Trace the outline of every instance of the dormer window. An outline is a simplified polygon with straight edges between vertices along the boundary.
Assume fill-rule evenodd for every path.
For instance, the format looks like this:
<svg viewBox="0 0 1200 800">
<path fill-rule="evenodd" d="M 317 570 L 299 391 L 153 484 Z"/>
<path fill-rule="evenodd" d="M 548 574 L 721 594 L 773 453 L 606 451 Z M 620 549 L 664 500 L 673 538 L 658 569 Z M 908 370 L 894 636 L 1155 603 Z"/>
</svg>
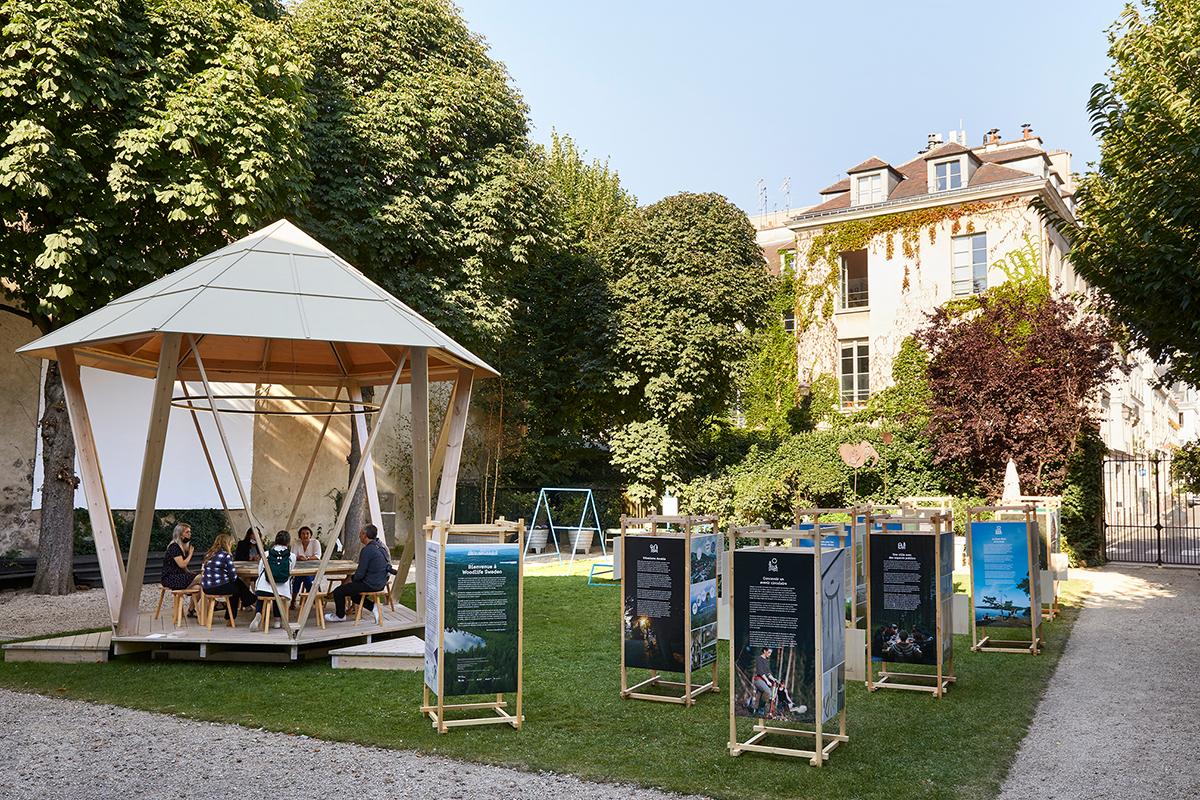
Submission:
<svg viewBox="0 0 1200 800">
<path fill-rule="evenodd" d="M 857 204 L 863 205 L 883 202 L 886 196 L 881 172 L 857 177 Z"/>
<path fill-rule="evenodd" d="M 962 171 L 960 159 L 955 159 L 935 164 L 935 187 L 938 192 L 962 188 Z"/>
</svg>

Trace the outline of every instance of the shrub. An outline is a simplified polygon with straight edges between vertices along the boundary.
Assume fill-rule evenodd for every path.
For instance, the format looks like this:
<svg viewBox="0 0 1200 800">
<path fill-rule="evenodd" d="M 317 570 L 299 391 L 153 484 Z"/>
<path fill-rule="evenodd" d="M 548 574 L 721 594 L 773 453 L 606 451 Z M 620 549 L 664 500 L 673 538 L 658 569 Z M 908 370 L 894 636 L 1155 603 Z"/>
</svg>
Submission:
<svg viewBox="0 0 1200 800">
<path fill-rule="evenodd" d="M 173 526 L 179 522 L 186 522 L 192 526 L 193 541 L 198 551 L 202 552 L 207 549 L 217 534 L 228 531 L 228 525 L 224 510 L 219 509 L 180 509 L 176 510 L 156 510 L 151 531 L 149 551 L 154 552 L 164 551 L 171 541 Z M 96 554 L 94 538 L 87 509 L 77 508 L 75 512 L 75 553 L 81 555 Z M 113 521 L 123 554 L 127 554 L 131 540 L 134 516 L 133 511 L 113 511 Z M 232 531 L 235 537 L 239 538 L 245 531 Z"/>
</svg>

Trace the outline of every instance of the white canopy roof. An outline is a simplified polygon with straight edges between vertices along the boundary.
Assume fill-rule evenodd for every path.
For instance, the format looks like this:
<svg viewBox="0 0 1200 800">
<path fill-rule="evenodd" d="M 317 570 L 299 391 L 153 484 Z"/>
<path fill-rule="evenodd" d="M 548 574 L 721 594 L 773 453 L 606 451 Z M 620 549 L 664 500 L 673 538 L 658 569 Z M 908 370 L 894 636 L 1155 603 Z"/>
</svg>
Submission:
<svg viewBox="0 0 1200 800">
<path fill-rule="evenodd" d="M 451 377 L 461 367 L 474 368 L 477 377 L 495 376 L 494 369 L 289 221 L 280 220 L 116 300 L 94 312 L 20 348 L 17 352 L 52 359 L 59 348 L 72 348 L 81 365 L 150 377 L 155 374 L 162 333 L 181 333 L 196 337 L 207 371 L 218 379 L 332 385 L 350 377 L 363 383 L 388 381 L 405 347 L 428 347 L 431 379 Z M 180 366 L 180 379 L 194 380 L 195 364 L 190 354 Z"/>
</svg>

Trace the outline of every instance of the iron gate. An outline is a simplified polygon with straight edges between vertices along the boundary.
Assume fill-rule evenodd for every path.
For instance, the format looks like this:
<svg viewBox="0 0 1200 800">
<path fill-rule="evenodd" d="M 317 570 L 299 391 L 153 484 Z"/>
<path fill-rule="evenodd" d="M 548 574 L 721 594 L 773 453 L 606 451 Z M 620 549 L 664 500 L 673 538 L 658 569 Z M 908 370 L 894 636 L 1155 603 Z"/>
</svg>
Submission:
<svg viewBox="0 0 1200 800">
<path fill-rule="evenodd" d="M 1169 565 L 1200 566 L 1200 496 L 1180 491 L 1171 477 L 1171 458 L 1164 456 L 1106 458 L 1104 464 L 1104 491 L 1105 503 L 1104 524 L 1106 556 L 1111 561 Z"/>
</svg>

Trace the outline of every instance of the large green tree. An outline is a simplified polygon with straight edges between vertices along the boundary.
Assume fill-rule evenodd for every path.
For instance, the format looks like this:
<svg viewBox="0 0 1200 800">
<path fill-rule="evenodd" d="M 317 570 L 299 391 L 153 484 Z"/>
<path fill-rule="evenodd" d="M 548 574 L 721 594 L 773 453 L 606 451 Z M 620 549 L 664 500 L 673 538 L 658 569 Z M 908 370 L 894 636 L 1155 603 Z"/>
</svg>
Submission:
<svg viewBox="0 0 1200 800">
<path fill-rule="evenodd" d="M 271 220 L 302 194 L 306 179 L 299 128 L 308 108 L 303 92 L 302 59 L 278 25 L 263 18 L 279 11 L 273 3 L 232 0 L 0 0 L 0 281 L 7 302 L 0 307 L 26 318 L 46 333 L 206 251 Z M 73 589 L 71 570 L 75 478 L 73 442 L 56 364 L 51 361 L 44 384 L 42 517 L 35 591 L 63 594 Z"/>
<path fill-rule="evenodd" d="M 684 193 L 667 198 L 627 216 L 618 227 L 605 256 L 614 298 L 616 387 L 622 398 L 619 422 L 611 438 L 612 462 L 633 482 L 632 493 L 646 499 L 660 493 L 665 483 L 678 482 L 694 469 L 695 448 L 710 421 L 726 416 L 733 400 L 735 372 L 748 349 L 753 332 L 763 325 L 773 286 L 746 215 L 721 195 Z"/>
<path fill-rule="evenodd" d="M 1134 343 L 1171 367 L 1171 377 L 1200 383 L 1200 239 L 1200 85 L 1200 6 L 1191 0 L 1149 0 L 1140 6 L 1128 5 L 1110 32 L 1112 66 L 1105 82 L 1094 86 L 1089 103 L 1094 132 L 1100 137 L 1100 159 L 1094 171 L 1083 176 L 1077 189 L 1079 229 L 1074 232 L 1071 258 L 1078 273 L 1103 292 L 1100 301 L 1105 311 L 1128 332 Z"/>
<path fill-rule="evenodd" d="M 505 288 L 511 269 L 531 259 L 554 225 L 544 200 L 548 178 L 533 157 L 528 138 L 527 109 L 501 64 L 491 59 L 481 38 L 471 33 L 455 8 L 445 0 L 304 0 L 296 6 L 290 23 L 300 47 L 313 58 L 308 87 L 316 112 L 305 132 L 313 178 L 312 193 L 299 214 L 303 226 L 403 300 L 486 356 L 493 356 L 511 319 L 513 304 Z"/>
<path fill-rule="evenodd" d="M 542 160 L 550 182 L 545 197 L 558 221 L 557 234 L 522 268 L 514 270 L 509 289 L 515 302 L 512 325 L 497 361 L 504 375 L 506 480 L 525 486 L 593 482 L 609 477 L 608 456 L 603 444 L 615 420 L 615 394 L 610 383 L 613 368 L 614 302 L 600 256 L 621 220 L 636 210 L 636 200 L 622 187 L 617 173 L 605 162 L 587 159 L 570 137 L 554 133 Z"/>
</svg>

